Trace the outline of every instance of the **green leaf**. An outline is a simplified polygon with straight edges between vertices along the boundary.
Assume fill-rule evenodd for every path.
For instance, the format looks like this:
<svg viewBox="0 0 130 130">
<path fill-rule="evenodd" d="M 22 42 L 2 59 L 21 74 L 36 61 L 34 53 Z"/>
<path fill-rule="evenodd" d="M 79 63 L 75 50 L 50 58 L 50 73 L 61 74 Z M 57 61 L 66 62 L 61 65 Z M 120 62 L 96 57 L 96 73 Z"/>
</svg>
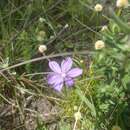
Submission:
<svg viewBox="0 0 130 130">
<path fill-rule="evenodd" d="M 117 23 L 124 32 L 125 33 L 130 33 L 130 27 L 126 24 L 128 23 L 123 22 L 114 12 L 110 7 L 109 11 L 110 9 L 110 12 L 112 15 L 113 20 Z"/>
<path fill-rule="evenodd" d="M 76 93 L 78 94 L 81 99 L 87 106 L 91 111 L 92 116 L 95 117 L 96 117 L 96 112 L 94 104 L 89 101 L 89 98 L 88 100 L 86 96 L 85 98 L 85 96 L 80 89 L 76 89 Z"/>
</svg>

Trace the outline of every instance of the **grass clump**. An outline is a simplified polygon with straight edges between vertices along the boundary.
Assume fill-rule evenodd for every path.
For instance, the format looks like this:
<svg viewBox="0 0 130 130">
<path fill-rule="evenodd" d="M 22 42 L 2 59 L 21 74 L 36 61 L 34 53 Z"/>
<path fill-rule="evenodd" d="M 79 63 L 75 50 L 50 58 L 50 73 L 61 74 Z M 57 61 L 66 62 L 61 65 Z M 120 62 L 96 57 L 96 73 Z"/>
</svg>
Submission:
<svg viewBox="0 0 130 130">
<path fill-rule="evenodd" d="M 1 0 L 0 9 L 0 85 L 0 128 L 4 130 L 10 129 L 31 129 L 31 128 L 39 130 L 86 130 L 84 129 L 93 130 L 112 130 L 116 129 L 129 130 L 130 128 L 129 122 L 130 92 L 130 72 L 130 62 L 129 57 L 130 47 L 129 6 L 120 5 L 118 6 L 121 0 L 114 1 L 83 0 L 56 0 L 31 0 L 25 1 L 21 0 Z M 64 87 L 63 91 L 59 92 L 54 91 L 47 83 L 47 75 L 51 72 L 48 63 L 54 60 L 59 63 L 67 56 L 71 57 L 76 65 L 84 71 L 81 77 L 75 79 L 74 87 L 70 88 Z M 39 51 L 40 46 L 44 47 L 45 50 Z M 78 117 L 74 116 L 78 112 Z M 129 2 L 126 0 L 125 5 Z M 32 125 L 29 124 L 31 121 Z"/>
</svg>

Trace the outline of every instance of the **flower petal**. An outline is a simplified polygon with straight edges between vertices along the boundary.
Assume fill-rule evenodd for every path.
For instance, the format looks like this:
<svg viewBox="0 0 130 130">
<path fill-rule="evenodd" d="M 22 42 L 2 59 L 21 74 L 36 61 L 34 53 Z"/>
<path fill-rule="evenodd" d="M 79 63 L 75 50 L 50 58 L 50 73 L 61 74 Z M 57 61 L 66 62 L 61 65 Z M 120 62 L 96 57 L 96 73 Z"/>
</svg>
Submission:
<svg viewBox="0 0 130 130">
<path fill-rule="evenodd" d="M 63 85 L 63 83 L 61 83 L 53 85 L 53 87 L 56 91 L 61 92 Z"/>
<path fill-rule="evenodd" d="M 83 72 L 83 70 L 79 68 L 74 68 L 70 70 L 67 74 L 67 76 L 72 78 L 80 76 Z"/>
<path fill-rule="evenodd" d="M 50 61 L 49 64 L 50 69 L 55 72 L 57 73 L 61 73 L 61 69 L 59 65 L 56 61 Z"/>
<path fill-rule="evenodd" d="M 62 61 L 61 66 L 61 70 L 64 72 L 66 72 L 70 70 L 72 66 L 73 61 L 72 60 L 70 57 L 67 57 L 66 59 Z"/>
<path fill-rule="evenodd" d="M 63 82 L 63 79 L 59 74 L 55 73 L 51 73 L 49 74 L 48 74 L 47 78 L 48 84 L 53 85 L 54 84 L 58 84 Z"/>
<path fill-rule="evenodd" d="M 74 85 L 74 80 L 71 78 L 67 77 L 65 80 L 65 82 L 66 86 L 70 87 Z"/>
</svg>

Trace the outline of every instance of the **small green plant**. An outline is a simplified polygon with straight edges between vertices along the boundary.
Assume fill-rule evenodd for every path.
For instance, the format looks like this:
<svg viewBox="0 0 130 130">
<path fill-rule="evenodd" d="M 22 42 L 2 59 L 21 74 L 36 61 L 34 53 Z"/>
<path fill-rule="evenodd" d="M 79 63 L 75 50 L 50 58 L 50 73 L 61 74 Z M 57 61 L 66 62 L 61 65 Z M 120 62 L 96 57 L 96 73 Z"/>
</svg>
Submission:
<svg viewBox="0 0 130 130">
<path fill-rule="evenodd" d="M 46 99 L 49 107 L 45 107 L 49 110 L 45 114 L 46 116 L 51 115 L 51 117 L 56 124 L 56 130 L 114 130 L 117 128 L 123 130 L 130 130 L 130 82 L 130 27 L 129 18 L 130 14 L 129 9 L 129 0 L 56 0 L 29 0 L 25 1 L 7 0 L 1 0 L 0 9 L 0 87 L 0 128 L 7 129 L 4 125 L 9 123 L 1 124 L 1 120 L 3 117 L 2 113 L 10 114 L 10 113 L 14 112 L 12 117 L 16 119 L 15 114 L 24 122 L 29 112 L 34 114 L 34 118 L 37 111 L 37 106 L 34 111 L 32 103 L 37 105 L 37 99 L 42 98 Z M 74 66 L 78 66 L 81 70 L 78 78 L 74 78 L 72 75 L 68 74 L 68 70 L 61 72 L 62 69 L 66 69 L 66 64 L 63 68 L 60 66 L 60 72 L 58 72 L 58 78 L 50 80 L 51 88 L 47 83 L 47 77 L 50 73 L 48 62 L 56 60 L 56 63 L 62 62 L 65 57 L 71 57 L 75 63 Z M 37 124 L 37 130 L 48 130 L 50 124 L 41 120 Z M 54 91 L 51 87 L 56 87 L 61 79 L 63 85 L 58 87 L 59 92 Z M 12 112 L 1 112 L 3 104 Z M 53 64 L 53 76 L 57 76 L 57 71 L 54 75 L 55 69 L 55 65 Z M 68 76 L 70 80 L 71 75 L 71 82 L 65 82 Z M 65 85 L 70 87 L 63 87 L 64 83 L 70 85 Z M 14 128 L 18 127 L 16 123 Z M 71 62 L 67 65 L 70 67 Z M 57 108 L 55 112 L 55 107 Z"/>
</svg>

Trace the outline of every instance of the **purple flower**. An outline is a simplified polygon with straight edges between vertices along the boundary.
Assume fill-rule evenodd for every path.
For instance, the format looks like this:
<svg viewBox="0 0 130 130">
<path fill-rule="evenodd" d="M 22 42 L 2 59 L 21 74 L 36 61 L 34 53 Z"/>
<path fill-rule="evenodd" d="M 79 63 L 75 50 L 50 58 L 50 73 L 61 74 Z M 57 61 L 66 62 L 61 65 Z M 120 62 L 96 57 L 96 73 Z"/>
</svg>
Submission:
<svg viewBox="0 0 130 130">
<path fill-rule="evenodd" d="M 48 83 L 50 85 L 57 91 L 61 91 L 62 88 L 64 84 L 64 82 L 66 86 L 70 87 L 74 85 L 74 78 L 80 76 L 82 73 L 83 72 L 82 69 L 78 68 L 72 68 L 73 61 L 72 60 L 70 57 L 68 57 L 60 63 L 62 64 L 60 65 L 55 61 L 49 61 L 49 65 L 50 69 L 54 72 L 49 73 L 47 77 Z"/>
</svg>

